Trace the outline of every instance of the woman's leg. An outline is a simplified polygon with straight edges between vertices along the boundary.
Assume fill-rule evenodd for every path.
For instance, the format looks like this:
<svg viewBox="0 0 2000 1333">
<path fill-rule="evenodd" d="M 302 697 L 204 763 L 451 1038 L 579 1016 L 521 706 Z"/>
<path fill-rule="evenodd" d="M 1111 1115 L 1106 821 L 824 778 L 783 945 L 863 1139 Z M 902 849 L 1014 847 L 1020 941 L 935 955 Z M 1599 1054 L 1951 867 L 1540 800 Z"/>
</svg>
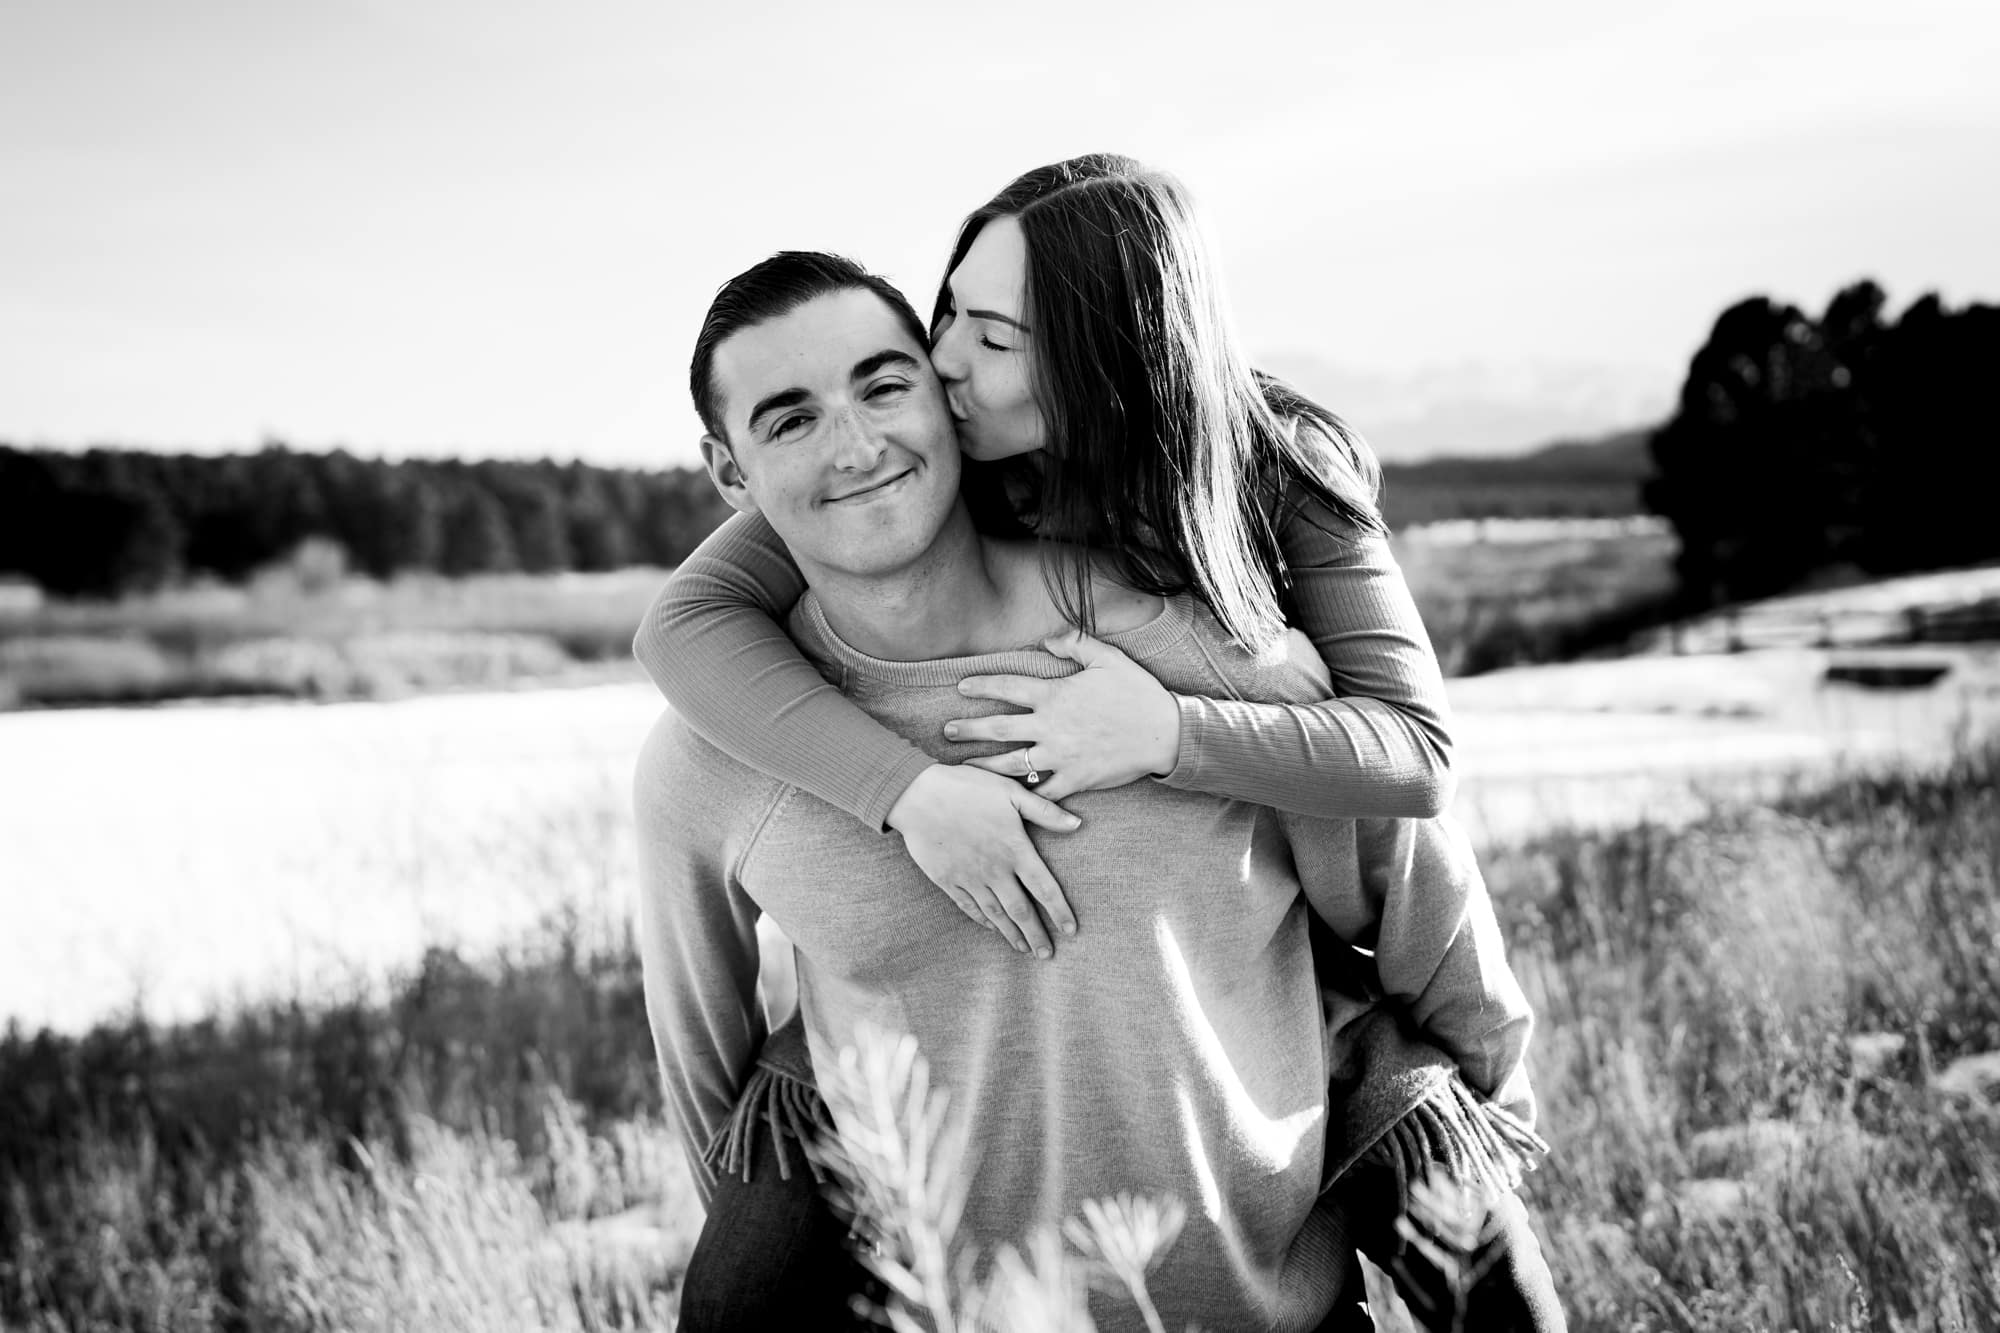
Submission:
<svg viewBox="0 0 2000 1333">
<path fill-rule="evenodd" d="M 1365 1162 L 1352 1169 L 1333 1190 L 1356 1248 L 1390 1277 L 1415 1320 L 1431 1333 L 1487 1333 L 1562 1333 L 1567 1324 L 1554 1289 L 1553 1278 L 1530 1227 L 1527 1211 L 1517 1194 L 1509 1192 L 1475 1205 L 1475 1212 L 1440 1225 L 1427 1224 L 1416 1209 L 1410 1221 L 1438 1252 L 1411 1242 L 1398 1231 L 1399 1203 L 1395 1173 L 1386 1166 Z"/>
<path fill-rule="evenodd" d="M 751 1178 L 725 1173 L 718 1183 L 684 1279 L 678 1328 L 684 1333 L 720 1333 L 725 1330 L 798 1329 L 840 1329 L 859 1326 L 849 1311 L 850 1299 L 864 1290 L 868 1275 L 848 1245 L 848 1228 L 824 1199 L 796 1144 L 789 1145 L 789 1180 L 782 1177 L 772 1134 L 758 1133 L 751 1157 Z"/>
</svg>

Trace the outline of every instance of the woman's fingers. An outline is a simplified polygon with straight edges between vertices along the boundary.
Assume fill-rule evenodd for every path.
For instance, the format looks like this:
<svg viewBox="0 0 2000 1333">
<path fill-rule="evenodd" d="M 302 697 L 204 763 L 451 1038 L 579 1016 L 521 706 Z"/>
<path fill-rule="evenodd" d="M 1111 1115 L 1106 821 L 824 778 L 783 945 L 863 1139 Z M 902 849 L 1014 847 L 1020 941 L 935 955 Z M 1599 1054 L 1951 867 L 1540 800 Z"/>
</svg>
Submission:
<svg viewBox="0 0 2000 1333">
<path fill-rule="evenodd" d="M 1081 819 L 1058 805 L 1038 788 L 1033 791 L 1023 788 L 1012 799 L 1023 820 L 1055 832 L 1071 832 L 1081 826 Z M 1053 785 L 1053 776 L 1046 785 Z M 1028 848 L 1032 854 L 1032 843 Z"/>
<path fill-rule="evenodd" d="M 1047 812 L 1046 818 L 1034 818 L 1033 822 L 1057 832 L 1073 831 L 1081 821 L 1055 804 L 1086 788 L 1058 770 L 1043 770 L 1045 779 L 1031 789 L 1034 796 L 1039 797 Z M 1017 749 L 961 761 L 966 766 L 977 767 L 1002 776 L 1018 780 L 1023 776 L 1022 750 Z"/>
<path fill-rule="evenodd" d="M 986 909 L 988 919 L 1015 949 L 1046 959 L 1053 956 L 1053 944 L 1037 912 L 1033 901 L 1010 875 L 1006 882 L 983 886 L 973 894 Z"/>
<path fill-rule="evenodd" d="M 1097 639 L 1079 630 L 1073 628 L 1043 641 L 1042 648 L 1053 655 L 1074 661 L 1087 667 L 1118 662 L 1130 662 L 1129 658 L 1121 649 Z"/>
<path fill-rule="evenodd" d="M 959 683 L 959 691 L 966 696 L 1000 701 L 1024 708 L 1036 708 L 1049 692 L 1050 682 L 1037 677 L 1016 675 L 968 676 Z"/>
<path fill-rule="evenodd" d="M 1050 831 L 1069 832 L 1080 826 L 1080 819 L 1054 804 L 1086 788 L 1058 770 L 1043 770 L 1043 780 L 1032 788 L 1022 789 L 1040 799 L 1040 806 L 1032 807 L 1044 811 L 1042 817 L 1027 816 Z M 1023 775 L 1023 749 L 1017 749 L 961 761 L 966 766 L 977 767 L 1002 776 L 1019 780 Z M 1026 816 L 1030 807 L 1022 806 L 1023 812 Z"/>
<path fill-rule="evenodd" d="M 1062 893 L 1028 836 L 1027 821 L 1059 833 L 1074 830 L 1082 822 L 1004 773 L 967 765 L 936 764 L 922 771 L 892 808 L 888 823 L 901 833 L 913 862 L 966 916 L 992 927 L 1016 949 L 1051 958 L 1054 943 L 1036 905 L 1042 903 L 1059 929 L 1075 922 Z"/>
<path fill-rule="evenodd" d="M 1031 852 L 1025 861 L 1019 874 L 1021 884 L 1029 895 L 1038 903 L 1057 932 L 1066 936 L 1076 934 L 1077 923 L 1061 887 L 1039 857 Z"/>
<path fill-rule="evenodd" d="M 1010 884 L 1004 892 L 983 885 L 972 891 L 956 886 L 942 886 L 947 896 L 969 920 L 998 932 L 1018 952 L 1035 952 L 1052 949 L 1052 944 L 1029 899 L 1018 884 Z M 1055 897 L 1060 898 L 1060 888 L 1055 888 Z"/>
<path fill-rule="evenodd" d="M 982 883 L 946 889 L 955 899 L 962 894 L 973 906 L 973 911 L 968 914 L 976 921 L 999 933 L 1018 951 L 1024 944 L 1002 906 L 989 887 Z"/>
<path fill-rule="evenodd" d="M 967 891 L 955 885 L 939 885 L 941 889 L 955 906 L 969 919 L 978 925 L 991 927 L 991 923 L 979 905 Z"/>
<path fill-rule="evenodd" d="M 966 759 L 961 763 L 1010 778 L 1021 779 L 1036 771 L 1028 760 L 1028 753 L 1032 746 L 1023 746 L 993 754 Z"/>
<path fill-rule="evenodd" d="M 1009 742 L 1034 740 L 1033 714 L 999 714 L 986 717 L 953 720 L 945 724 L 945 735 L 949 739 L 959 742 L 981 740 Z"/>
<path fill-rule="evenodd" d="M 1020 882 L 1040 905 L 1050 921 L 1062 935 L 1073 935 L 1077 927 L 1075 916 L 1062 889 L 1031 842 L 1023 835 L 1017 857 L 1016 874 Z M 1057 832 L 1069 832 L 1080 826 L 1081 820 L 1040 794 L 1024 789 L 1014 798 L 1023 820 Z"/>
<path fill-rule="evenodd" d="M 1035 794 L 1052 803 L 1063 800 L 1086 788 L 1059 771 L 1050 771 L 1044 779 L 1032 789 Z"/>
<path fill-rule="evenodd" d="M 1014 757 L 1016 752 L 1008 751 L 992 755 L 970 758 L 962 761 L 964 766 L 981 768 L 986 771 L 1005 777 L 1019 777 L 1020 762 Z"/>
</svg>

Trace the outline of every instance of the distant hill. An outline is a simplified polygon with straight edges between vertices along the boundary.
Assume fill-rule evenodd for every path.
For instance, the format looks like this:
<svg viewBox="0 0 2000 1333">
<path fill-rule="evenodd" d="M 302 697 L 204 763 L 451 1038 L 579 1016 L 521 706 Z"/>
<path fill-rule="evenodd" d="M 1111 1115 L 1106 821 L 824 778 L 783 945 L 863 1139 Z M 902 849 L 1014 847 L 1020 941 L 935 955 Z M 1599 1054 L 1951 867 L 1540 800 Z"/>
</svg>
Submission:
<svg viewBox="0 0 2000 1333">
<path fill-rule="evenodd" d="M 1650 372 L 1607 364 L 1505 365 L 1470 362 L 1426 366 L 1399 372 L 1357 370 L 1308 353 L 1280 352 L 1259 359 L 1260 367 L 1283 378 L 1360 430 L 1382 460 L 1402 464 L 1454 458 L 1518 456 L 1549 440 L 1594 440 L 1628 423 L 1662 419 L 1673 407 L 1672 387 Z"/>
<path fill-rule="evenodd" d="M 1383 504 L 1391 529 L 1451 519 L 1502 517 L 1616 517 L 1646 512 L 1640 497 L 1641 484 L 1653 469 L 1647 444 L 1653 427 L 1623 430 L 1597 439 L 1561 441 L 1526 454 L 1497 457 L 1443 457 L 1422 462 L 1384 464 Z"/>
</svg>

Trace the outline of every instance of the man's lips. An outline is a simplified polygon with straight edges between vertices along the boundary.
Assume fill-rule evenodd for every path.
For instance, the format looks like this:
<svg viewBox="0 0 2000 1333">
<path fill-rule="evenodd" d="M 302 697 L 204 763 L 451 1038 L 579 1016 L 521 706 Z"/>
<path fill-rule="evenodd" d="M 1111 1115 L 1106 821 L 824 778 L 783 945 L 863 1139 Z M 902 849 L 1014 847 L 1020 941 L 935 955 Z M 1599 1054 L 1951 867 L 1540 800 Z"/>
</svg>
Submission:
<svg viewBox="0 0 2000 1333">
<path fill-rule="evenodd" d="M 873 495 L 912 475 L 915 469 L 910 467 L 875 484 L 839 495 L 828 497 L 827 503 L 837 503 Z"/>
</svg>

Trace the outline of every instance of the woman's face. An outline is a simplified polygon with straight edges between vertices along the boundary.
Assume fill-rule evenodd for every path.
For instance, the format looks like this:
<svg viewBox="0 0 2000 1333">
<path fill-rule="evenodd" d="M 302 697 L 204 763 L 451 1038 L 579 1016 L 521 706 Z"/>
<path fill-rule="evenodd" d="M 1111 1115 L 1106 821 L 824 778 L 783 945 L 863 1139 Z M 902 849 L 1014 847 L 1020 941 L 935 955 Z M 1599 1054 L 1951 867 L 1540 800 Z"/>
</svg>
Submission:
<svg viewBox="0 0 2000 1333">
<path fill-rule="evenodd" d="M 948 280 L 949 310 L 933 333 L 932 360 L 942 380 L 964 454 L 981 461 L 991 461 L 1039 450 L 1046 442 L 1046 424 L 1029 386 L 1029 337 L 1025 310 L 1026 242 L 1018 221 L 1008 216 L 987 223 Z"/>
</svg>

